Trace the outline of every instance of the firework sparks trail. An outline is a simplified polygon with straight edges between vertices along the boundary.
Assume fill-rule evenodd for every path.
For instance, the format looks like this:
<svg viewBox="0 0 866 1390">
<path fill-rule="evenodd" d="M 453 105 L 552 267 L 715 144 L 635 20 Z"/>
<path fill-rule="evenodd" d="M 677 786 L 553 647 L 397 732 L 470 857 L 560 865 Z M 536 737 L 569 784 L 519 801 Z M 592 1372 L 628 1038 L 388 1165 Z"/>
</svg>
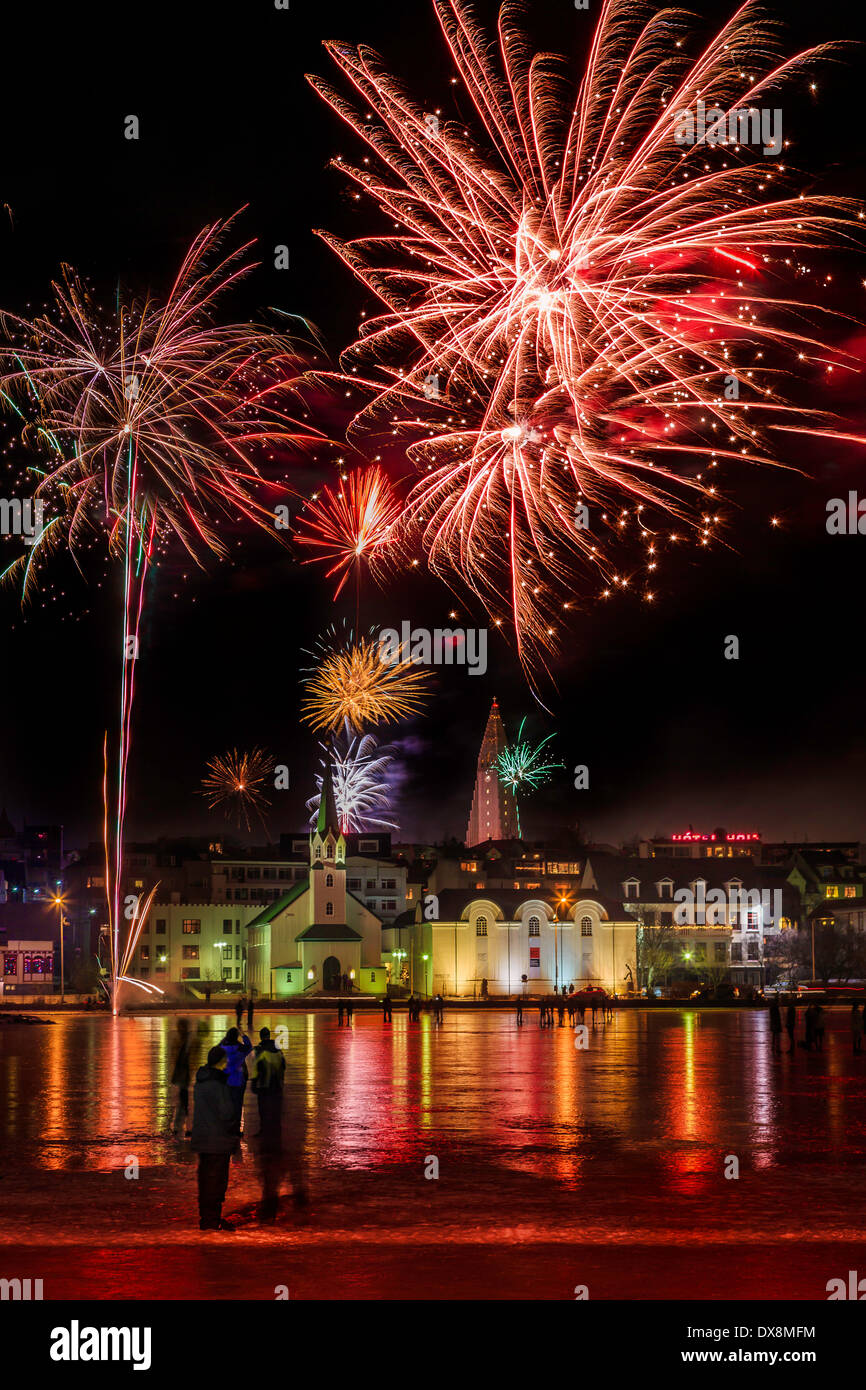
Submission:
<svg viewBox="0 0 866 1390">
<path fill-rule="evenodd" d="M 373 634 L 356 638 L 351 628 L 345 628 L 342 637 L 333 626 L 319 643 L 315 653 L 316 665 L 306 673 L 303 683 L 306 694 L 301 706 L 301 719 L 317 731 L 335 731 L 347 725 L 357 733 L 363 732 L 365 726 L 395 722 L 421 712 L 430 674 L 398 656 L 392 661 L 386 661 L 380 651 L 380 645 Z"/>
<path fill-rule="evenodd" d="M 122 661 L 118 731 L 114 748 L 105 747 L 104 831 L 113 1006 L 117 1012 L 119 985 L 131 958 L 129 946 L 145 919 L 139 913 L 122 944 L 121 882 L 135 673 L 148 572 L 155 555 L 177 541 L 197 561 L 203 550 L 221 558 L 227 551 L 217 527 L 238 517 L 267 526 L 274 515 L 256 496 L 263 477 L 256 459 L 282 445 L 313 442 L 315 435 L 285 411 L 298 380 L 297 349 L 290 340 L 252 323 L 218 326 L 211 318 L 218 299 L 254 266 L 246 258 L 249 244 L 220 257 L 214 254 L 234 218 L 205 228 L 194 241 L 166 298 L 123 303 L 120 294 L 108 312 L 93 301 L 85 283 L 68 268 L 54 287 L 54 309 L 31 321 L 6 312 L 1 317 L 8 345 L 0 347 L 0 397 L 25 418 L 24 441 L 49 455 L 33 494 L 50 517 L 28 555 L 14 562 L 1 578 L 21 582 L 25 601 L 30 596 L 49 557 L 64 546 L 76 560 L 86 538 L 95 532 L 107 535 L 109 553 L 123 561 Z"/>
<path fill-rule="evenodd" d="M 395 758 L 395 749 L 389 745 L 380 745 L 372 735 L 356 736 L 347 721 L 341 740 L 335 740 L 330 747 L 324 743 L 320 745 L 323 751 L 322 768 L 330 763 L 337 811 L 343 833 L 370 831 L 376 829 L 397 829 L 397 823 L 388 817 L 393 814 L 387 777 L 388 770 Z M 316 780 L 318 794 L 306 802 L 311 825 L 316 823 L 320 804 L 323 776 L 317 773 Z"/>
<path fill-rule="evenodd" d="M 353 470 L 337 490 L 327 487 L 305 507 L 298 519 L 298 527 L 307 526 L 308 534 L 297 533 L 297 542 L 317 551 L 305 563 L 332 562 L 325 577 L 341 576 L 333 597 L 338 598 L 353 568 L 359 578 L 362 561 L 369 563 L 389 545 L 402 509 L 386 474 L 377 464 Z"/>
<path fill-rule="evenodd" d="M 337 42 L 325 46 L 361 100 L 359 106 L 319 77 L 308 80 L 373 153 L 358 167 L 338 158 L 335 163 L 397 229 L 346 243 L 320 233 L 385 309 L 362 324 L 338 379 L 370 396 L 350 426 L 350 438 L 373 427 L 404 435 L 419 477 L 407 499 L 398 537 L 407 555 L 422 547 L 433 572 L 469 585 L 500 623 L 511 622 L 524 666 L 557 645 L 556 626 L 585 573 L 627 590 L 631 576 L 616 572 L 609 549 L 632 532 L 643 549 L 638 589 L 648 601 L 661 550 L 686 535 L 705 547 L 720 533 L 718 470 L 726 464 L 778 463 L 774 447 L 786 430 L 835 439 L 832 416 L 787 399 L 787 379 L 857 364 L 821 341 L 840 317 L 803 296 L 805 250 L 853 241 L 855 201 L 802 194 L 784 163 L 734 142 L 677 143 L 678 112 L 695 112 L 698 99 L 724 113 L 778 102 L 777 89 L 832 52 L 827 45 L 785 59 L 776 24 L 749 2 L 703 47 L 695 41 L 692 16 L 627 0 L 604 0 L 576 99 L 566 59 L 532 52 L 515 3 L 502 6 L 496 45 L 461 0 L 438 0 L 435 10 L 472 113 L 468 122 L 426 112 L 370 48 Z"/>
<path fill-rule="evenodd" d="M 523 739 L 523 732 L 526 721 L 525 717 L 521 722 L 516 743 L 507 747 L 497 756 L 494 765 L 499 781 L 514 795 L 517 814 L 518 837 L 521 833 L 518 799 L 519 795 L 530 793 L 551 779 L 554 771 L 565 768 L 563 763 L 549 759 L 544 750 L 555 736 L 551 734 L 534 745 Z"/>
<path fill-rule="evenodd" d="M 265 750 L 257 746 L 245 753 L 234 748 L 223 755 L 216 756 L 207 763 L 208 773 L 202 780 L 200 795 L 206 796 L 211 809 L 222 808 L 227 819 L 249 830 L 251 826 L 250 812 L 256 814 L 266 830 L 265 815 L 271 804 L 264 792 L 265 786 L 273 784 L 274 760 Z"/>
</svg>

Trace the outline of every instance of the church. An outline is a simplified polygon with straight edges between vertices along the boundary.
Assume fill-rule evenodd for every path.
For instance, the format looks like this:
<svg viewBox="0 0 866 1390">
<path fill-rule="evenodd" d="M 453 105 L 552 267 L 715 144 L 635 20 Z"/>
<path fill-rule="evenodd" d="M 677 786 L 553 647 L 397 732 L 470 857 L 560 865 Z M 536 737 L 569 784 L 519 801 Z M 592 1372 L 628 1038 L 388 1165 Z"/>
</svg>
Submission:
<svg viewBox="0 0 866 1390">
<path fill-rule="evenodd" d="M 336 992 L 345 978 L 361 993 L 384 993 L 386 973 L 382 963 L 382 920 L 346 887 L 346 845 L 337 814 L 330 765 L 325 770 L 317 822 L 309 837 L 310 870 L 306 878 L 298 880 L 286 894 L 272 903 L 248 923 L 247 954 L 247 985 L 263 996 L 277 998 L 295 995 Z"/>
</svg>

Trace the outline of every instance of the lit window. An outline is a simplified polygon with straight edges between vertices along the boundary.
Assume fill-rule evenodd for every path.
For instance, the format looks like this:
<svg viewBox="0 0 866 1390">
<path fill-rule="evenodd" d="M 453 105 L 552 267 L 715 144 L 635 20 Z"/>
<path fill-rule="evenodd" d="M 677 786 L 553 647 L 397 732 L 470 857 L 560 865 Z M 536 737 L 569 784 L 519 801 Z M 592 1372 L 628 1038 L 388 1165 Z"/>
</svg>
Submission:
<svg viewBox="0 0 866 1390">
<path fill-rule="evenodd" d="M 538 937 L 540 934 L 540 921 L 537 916 L 533 916 L 529 919 L 528 928 L 528 933 L 530 937 Z"/>
<path fill-rule="evenodd" d="M 581 937 L 592 937 L 592 919 L 585 915 L 581 920 Z"/>
<path fill-rule="evenodd" d="M 486 917 L 479 917 L 476 921 L 476 937 L 486 937 L 488 934 L 488 923 Z"/>
</svg>

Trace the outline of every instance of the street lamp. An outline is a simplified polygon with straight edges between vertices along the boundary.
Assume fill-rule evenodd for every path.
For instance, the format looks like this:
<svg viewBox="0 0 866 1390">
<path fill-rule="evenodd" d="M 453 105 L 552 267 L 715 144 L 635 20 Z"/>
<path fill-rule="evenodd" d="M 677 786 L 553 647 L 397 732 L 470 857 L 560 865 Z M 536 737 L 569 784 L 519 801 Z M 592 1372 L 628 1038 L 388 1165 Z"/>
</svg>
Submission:
<svg viewBox="0 0 866 1390">
<path fill-rule="evenodd" d="M 427 964 L 430 956 L 425 952 L 421 957 L 425 964 L 424 966 L 425 978 L 425 996 L 429 995 L 428 983 Z"/>
<path fill-rule="evenodd" d="M 64 985 L 65 977 L 65 963 L 64 946 L 63 923 L 63 908 L 65 904 L 65 899 L 60 895 L 56 895 L 53 901 L 58 908 L 59 929 L 61 960 L 61 984 L 60 1001 L 62 1005 L 65 1001 Z"/>
</svg>

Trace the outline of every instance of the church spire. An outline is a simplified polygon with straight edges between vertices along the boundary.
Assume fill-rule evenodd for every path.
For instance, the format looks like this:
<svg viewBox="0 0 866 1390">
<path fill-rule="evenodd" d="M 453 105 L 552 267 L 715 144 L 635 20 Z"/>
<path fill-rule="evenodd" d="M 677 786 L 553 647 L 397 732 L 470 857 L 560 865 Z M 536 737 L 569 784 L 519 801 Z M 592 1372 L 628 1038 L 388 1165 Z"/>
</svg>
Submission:
<svg viewBox="0 0 866 1390">
<path fill-rule="evenodd" d="M 508 746 L 497 700 L 493 699 L 478 759 L 475 785 L 466 838 L 467 846 L 477 845 L 488 839 L 502 840 L 511 838 L 516 832 L 516 807 L 512 793 L 501 784 L 494 765 L 499 755 Z"/>
<path fill-rule="evenodd" d="M 339 837 L 341 830 L 340 822 L 338 816 L 333 786 L 332 767 L 332 750 L 330 744 L 326 748 L 326 753 L 316 828 L 317 834 L 323 838 L 328 830 L 332 831 L 335 838 Z"/>
</svg>

